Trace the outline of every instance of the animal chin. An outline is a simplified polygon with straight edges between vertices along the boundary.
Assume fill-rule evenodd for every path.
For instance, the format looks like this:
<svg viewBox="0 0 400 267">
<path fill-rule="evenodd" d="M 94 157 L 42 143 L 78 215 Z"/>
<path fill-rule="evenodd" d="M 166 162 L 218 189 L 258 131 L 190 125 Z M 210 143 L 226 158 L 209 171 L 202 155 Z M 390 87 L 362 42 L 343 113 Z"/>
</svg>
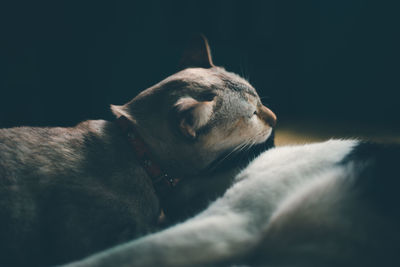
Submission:
<svg viewBox="0 0 400 267">
<path fill-rule="evenodd" d="M 263 131 L 262 132 L 257 138 L 256 144 L 259 144 L 264 142 L 268 140 L 270 137 L 272 133 L 273 129 L 269 127 L 269 128 Z"/>
<path fill-rule="evenodd" d="M 243 168 L 247 166 L 250 161 L 259 155 L 263 152 L 269 149 L 274 147 L 274 133 L 273 128 L 269 128 L 258 136 L 254 138 L 243 143 L 243 145 L 238 145 L 239 149 L 234 149 L 236 150 L 224 154 L 216 160 L 214 162 L 209 169 L 212 170 L 218 169 L 218 171 L 223 171 L 228 169 L 237 168 Z"/>
<path fill-rule="evenodd" d="M 267 131 L 265 140 L 263 141 L 266 141 L 270 136 L 271 138 L 272 131 L 273 133 L 273 128 L 269 128 Z"/>
</svg>

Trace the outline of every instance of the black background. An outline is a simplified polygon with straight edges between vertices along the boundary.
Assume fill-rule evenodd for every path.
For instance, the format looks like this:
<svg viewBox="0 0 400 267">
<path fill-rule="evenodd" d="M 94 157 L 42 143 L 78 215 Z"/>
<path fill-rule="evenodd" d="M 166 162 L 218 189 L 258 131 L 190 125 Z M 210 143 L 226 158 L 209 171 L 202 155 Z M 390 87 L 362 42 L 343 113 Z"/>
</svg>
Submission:
<svg viewBox="0 0 400 267">
<path fill-rule="evenodd" d="M 208 38 L 213 52 L 214 62 L 249 79 L 267 104 L 277 113 L 278 117 L 311 118 L 394 124 L 399 123 L 399 58 L 399 2 L 347 0 L 323 1 L 175 1 L 149 0 L 120 2 L 84 1 L 11 1 L 0 4 L 0 127 L 24 125 L 73 125 L 82 120 L 99 118 L 112 119 L 108 104 L 124 104 L 138 93 L 176 71 L 177 63 L 187 40 L 194 32 L 203 32 Z"/>
</svg>

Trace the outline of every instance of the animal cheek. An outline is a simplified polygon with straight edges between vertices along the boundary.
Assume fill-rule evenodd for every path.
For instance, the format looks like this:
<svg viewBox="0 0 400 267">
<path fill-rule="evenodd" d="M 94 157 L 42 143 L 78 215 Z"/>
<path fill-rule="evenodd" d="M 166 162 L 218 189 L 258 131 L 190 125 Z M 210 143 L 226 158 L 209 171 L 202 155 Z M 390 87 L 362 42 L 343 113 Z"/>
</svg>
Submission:
<svg viewBox="0 0 400 267">
<path fill-rule="evenodd" d="M 247 133 L 249 133 L 249 126 L 245 119 L 241 118 L 237 120 L 231 128 L 226 130 L 226 138 L 231 138 L 237 135 L 239 136 L 239 137 L 244 135 Z"/>
</svg>

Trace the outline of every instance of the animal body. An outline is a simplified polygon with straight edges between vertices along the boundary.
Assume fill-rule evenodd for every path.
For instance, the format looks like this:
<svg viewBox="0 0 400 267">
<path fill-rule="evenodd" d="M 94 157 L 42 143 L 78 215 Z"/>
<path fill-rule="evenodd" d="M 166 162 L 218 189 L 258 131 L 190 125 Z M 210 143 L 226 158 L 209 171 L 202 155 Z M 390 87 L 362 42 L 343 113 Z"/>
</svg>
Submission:
<svg viewBox="0 0 400 267">
<path fill-rule="evenodd" d="M 190 219 L 165 230 L 138 239 L 116 247 L 70 265 L 71 267 L 106 266 L 291 266 L 399 266 L 400 233 L 399 228 L 400 216 L 398 188 L 400 184 L 398 168 L 398 161 L 400 157 L 400 146 L 368 143 L 351 140 L 331 140 L 322 143 L 274 148 L 263 153 L 238 174 L 225 194 L 210 205 L 207 209 Z"/>
<path fill-rule="evenodd" d="M 0 130 L 0 266 L 43 266 L 65 263 L 135 238 L 157 229 L 157 223 L 162 205 L 152 183 L 150 175 L 138 157 L 138 152 L 133 149 L 126 132 L 118 123 L 101 120 L 83 121 L 73 128 L 58 128 L 20 127 Z M 185 53 L 182 62 L 182 70 L 144 91 L 124 105 L 110 107 L 117 118 L 123 118 L 126 125 L 135 129 L 160 169 L 172 176 L 183 178 L 197 175 L 208 169 L 217 161 L 237 149 L 264 142 L 270 136 L 276 117 L 267 107 L 263 106 L 255 90 L 248 82 L 236 75 L 213 65 L 208 45 L 204 38 L 197 38 Z"/>
</svg>

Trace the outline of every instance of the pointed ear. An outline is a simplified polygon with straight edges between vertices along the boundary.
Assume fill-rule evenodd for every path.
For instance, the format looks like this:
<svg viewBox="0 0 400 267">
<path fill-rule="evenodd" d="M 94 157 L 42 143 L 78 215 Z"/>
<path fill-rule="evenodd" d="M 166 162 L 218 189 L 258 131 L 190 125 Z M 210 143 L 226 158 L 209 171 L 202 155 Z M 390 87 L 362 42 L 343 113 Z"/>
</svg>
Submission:
<svg viewBox="0 0 400 267">
<path fill-rule="evenodd" d="M 214 100 L 208 101 L 204 101 L 200 102 L 190 97 L 182 97 L 176 102 L 174 106 L 177 112 L 178 124 L 179 129 L 183 135 L 191 139 L 195 139 L 197 136 L 197 131 L 202 127 L 206 125 L 209 121 L 213 112 Z"/>
<path fill-rule="evenodd" d="M 124 116 L 128 118 L 130 118 L 130 116 L 126 111 L 125 106 L 111 105 L 110 106 L 111 110 L 114 115 L 118 118 L 122 116 Z"/>
<path fill-rule="evenodd" d="M 212 68 L 214 65 L 212 61 L 211 54 L 207 39 L 204 35 L 199 34 L 199 35 L 194 36 L 188 45 L 184 52 L 180 62 L 180 69 L 184 69 L 190 67 Z"/>
</svg>

